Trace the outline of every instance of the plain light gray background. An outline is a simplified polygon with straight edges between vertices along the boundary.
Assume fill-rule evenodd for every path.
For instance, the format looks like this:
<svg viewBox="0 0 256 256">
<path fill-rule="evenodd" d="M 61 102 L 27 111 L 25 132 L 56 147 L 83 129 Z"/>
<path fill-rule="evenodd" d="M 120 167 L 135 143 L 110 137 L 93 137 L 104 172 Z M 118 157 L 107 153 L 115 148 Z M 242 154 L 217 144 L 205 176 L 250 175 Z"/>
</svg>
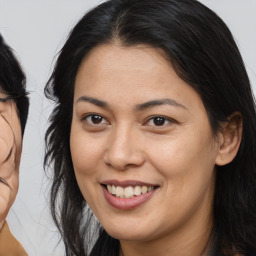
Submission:
<svg viewBox="0 0 256 256">
<path fill-rule="evenodd" d="M 44 86 L 50 75 L 57 54 L 64 42 L 70 30 L 86 11 L 102 1 L 98 0 L 0 0 L 0 32 L 15 51 L 18 58 L 22 64 L 27 75 L 27 87 L 30 92 L 30 110 L 28 122 L 25 134 L 20 176 L 20 189 L 15 203 L 8 217 L 8 222 L 13 233 L 31 256 L 60 256 L 64 255 L 62 242 L 57 246 L 59 235 L 50 218 L 48 204 L 49 182 L 42 168 L 44 152 L 44 136 L 48 118 L 52 108 L 51 104 L 44 98 L 43 91 Z M 256 92 L 256 0 L 200 0 L 220 15 L 232 31 L 244 59 L 251 82 Z"/>
</svg>

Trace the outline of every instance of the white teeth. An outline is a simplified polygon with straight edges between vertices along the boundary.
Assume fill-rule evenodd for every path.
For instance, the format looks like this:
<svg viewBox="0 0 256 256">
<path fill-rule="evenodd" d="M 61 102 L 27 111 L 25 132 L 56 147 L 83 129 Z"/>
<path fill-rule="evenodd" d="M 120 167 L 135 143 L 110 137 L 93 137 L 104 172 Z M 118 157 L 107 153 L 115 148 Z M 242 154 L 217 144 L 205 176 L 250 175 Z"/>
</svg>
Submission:
<svg viewBox="0 0 256 256">
<path fill-rule="evenodd" d="M 152 186 L 148 186 L 150 187 L 144 186 L 139 186 L 131 187 L 133 186 L 124 187 L 111 185 L 107 185 L 107 188 L 109 192 L 113 195 L 120 198 L 133 198 L 134 196 L 138 196 L 142 194 L 146 194 L 146 193 L 151 191 L 155 188 Z"/>
<path fill-rule="evenodd" d="M 122 197 L 124 196 L 124 188 L 119 186 L 117 186 L 116 189 L 116 196 L 121 198 Z"/>
<path fill-rule="evenodd" d="M 112 192 L 111 192 L 114 196 L 116 193 L 116 188 L 113 184 L 112 187 Z"/>
<path fill-rule="evenodd" d="M 135 186 L 134 192 L 134 196 L 135 195 L 137 196 L 141 194 L 141 187 L 139 186 Z"/>
<path fill-rule="evenodd" d="M 133 196 L 134 195 L 134 191 L 133 187 L 129 186 L 130 187 L 125 187 L 124 192 L 124 196 L 125 198 L 129 198 Z"/>
<path fill-rule="evenodd" d="M 147 193 L 147 187 L 145 186 L 143 186 L 141 191 L 143 195 L 144 194 Z"/>
</svg>

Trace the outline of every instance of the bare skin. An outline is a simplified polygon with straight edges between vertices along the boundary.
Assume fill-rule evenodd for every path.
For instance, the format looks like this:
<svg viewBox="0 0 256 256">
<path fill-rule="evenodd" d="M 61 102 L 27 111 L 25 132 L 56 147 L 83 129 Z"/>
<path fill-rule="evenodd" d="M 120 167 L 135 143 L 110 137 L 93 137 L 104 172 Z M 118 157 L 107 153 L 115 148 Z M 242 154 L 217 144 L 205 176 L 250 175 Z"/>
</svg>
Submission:
<svg viewBox="0 0 256 256">
<path fill-rule="evenodd" d="M 1 148 L 0 157 L 0 231 L 5 220 L 10 208 L 15 200 L 18 190 L 18 180 L 22 141 L 21 134 L 21 128 L 15 104 L 10 100 L 4 102 L 0 101 L 0 150 Z M 4 99 L 8 96 L 0 91 L 0 98 Z"/>
<path fill-rule="evenodd" d="M 75 173 L 81 192 L 94 213 L 108 233 L 119 240 L 121 245 L 120 255 L 129 256 L 163 256 L 168 255 L 191 256 L 200 256 L 204 253 L 213 225 L 212 208 L 214 192 L 215 176 L 214 168 L 216 164 L 222 165 L 232 160 L 239 148 L 241 129 L 232 135 L 228 128 L 216 138 L 211 129 L 206 110 L 198 93 L 189 85 L 179 78 L 168 61 L 163 56 L 161 51 L 142 45 L 135 47 L 123 47 L 116 43 L 99 46 L 93 49 L 80 66 L 75 83 L 74 102 L 70 141 L 71 152 Z M 133 202 L 135 196 L 127 199 L 118 198 L 106 189 L 111 183 L 126 187 L 131 183 L 151 184 L 154 189 L 142 203 L 129 208 L 126 202 Z M 224 139 L 226 135 L 230 137 L 233 144 Z M 227 150 L 227 146 L 232 146 L 232 150 Z"/>
</svg>

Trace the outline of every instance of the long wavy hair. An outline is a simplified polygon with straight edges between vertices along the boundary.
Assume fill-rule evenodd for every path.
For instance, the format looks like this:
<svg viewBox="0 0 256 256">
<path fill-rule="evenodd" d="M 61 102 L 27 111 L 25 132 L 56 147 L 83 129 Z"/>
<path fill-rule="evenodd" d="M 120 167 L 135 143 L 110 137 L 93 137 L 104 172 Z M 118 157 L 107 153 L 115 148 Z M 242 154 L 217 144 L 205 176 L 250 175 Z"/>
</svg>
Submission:
<svg viewBox="0 0 256 256">
<path fill-rule="evenodd" d="M 66 255 L 75 255 L 79 256 L 92 255 L 118 255 L 119 247 L 119 241 L 110 237 L 102 227 L 95 226 L 97 233 L 91 227 L 92 213 L 88 209 L 87 204 L 80 191 L 75 177 L 71 157 L 69 144 L 73 105 L 74 83 L 78 69 L 82 61 L 93 48 L 101 44 L 106 44 L 118 40 L 123 46 L 128 47 L 142 44 L 163 50 L 179 77 L 193 87 L 200 95 L 208 114 L 210 124 L 215 134 L 219 132 L 221 123 L 226 120 L 233 112 L 237 111 L 241 113 L 243 120 L 243 131 L 241 145 L 235 158 L 231 163 L 224 166 L 216 166 L 216 184 L 213 213 L 215 230 L 218 236 L 218 255 L 233 255 L 237 253 L 244 255 L 256 255 L 256 119 L 255 104 L 249 81 L 241 55 L 230 31 L 225 24 L 214 12 L 195 0 L 109 0 L 89 11 L 74 27 L 60 52 L 53 72 L 45 88 L 45 93 L 47 97 L 55 102 L 55 107 L 50 117 L 50 123 L 45 138 L 46 144 L 45 167 L 50 166 L 53 174 L 53 180 L 51 190 L 51 210 L 53 218 L 62 236 L 65 245 Z M 89 249 L 92 237 L 96 233 L 96 239 L 92 250 Z"/>
<path fill-rule="evenodd" d="M 27 98 L 28 93 L 26 90 L 26 78 L 22 68 L 17 59 L 13 51 L 5 42 L 3 38 L 0 33 L 0 91 L 8 96 L 4 98 L 0 98 L 0 101 L 14 100 L 20 120 L 22 130 L 22 134 L 24 134 L 25 127 L 28 115 L 29 103 L 28 96 Z"/>
</svg>

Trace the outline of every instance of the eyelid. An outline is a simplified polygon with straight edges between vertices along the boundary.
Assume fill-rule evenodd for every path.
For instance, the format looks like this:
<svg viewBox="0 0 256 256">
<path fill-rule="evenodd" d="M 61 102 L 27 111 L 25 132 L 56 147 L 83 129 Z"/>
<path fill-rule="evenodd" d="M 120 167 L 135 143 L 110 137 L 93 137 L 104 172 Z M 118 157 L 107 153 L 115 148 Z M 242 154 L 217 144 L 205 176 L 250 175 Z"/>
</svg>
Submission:
<svg viewBox="0 0 256 256">
<path fill-rule="evenodd" d="M 6 182 L 6 180 L 0 177 L 0 182 L 3 183 L 11 189 L 10 185 Z"/>
<path fill-rule="evenodd" d="M 111 123 L 101 114 L 97 113 L 92 112 L 94 113 L 89 113 L 85 114 L 81 117 L 81 121 L 85 121 L 90 125 L 95 126 L 99 126 L 103 124 L 104 126 L 105 124 L 106 123 L 94 124 L 93 124 L 85 120 L 89 117 L 95 116 L 99 116 L 103 118 L 101 119 L 104 119 L 107 123 Z"/>
<path fill-rule="evenodd" d="M 159 117 L 165 119 L 166 122 L 167 120 L 169 125 L 169 123 L 173 124 L 177 124 L 179 122 L 174 119 L 169 117 L 167 117 L 163 115 L 153 115 L 149 117 L 148 117 L 146 121 L 143 125 L 145 125 L 155 118 Z M 152 126 L 157 127 L 159 128 L 164 127 L 167 125 L 165 124 L 161 126 L 153 125 L 149 125 Z"/>
</svg>

